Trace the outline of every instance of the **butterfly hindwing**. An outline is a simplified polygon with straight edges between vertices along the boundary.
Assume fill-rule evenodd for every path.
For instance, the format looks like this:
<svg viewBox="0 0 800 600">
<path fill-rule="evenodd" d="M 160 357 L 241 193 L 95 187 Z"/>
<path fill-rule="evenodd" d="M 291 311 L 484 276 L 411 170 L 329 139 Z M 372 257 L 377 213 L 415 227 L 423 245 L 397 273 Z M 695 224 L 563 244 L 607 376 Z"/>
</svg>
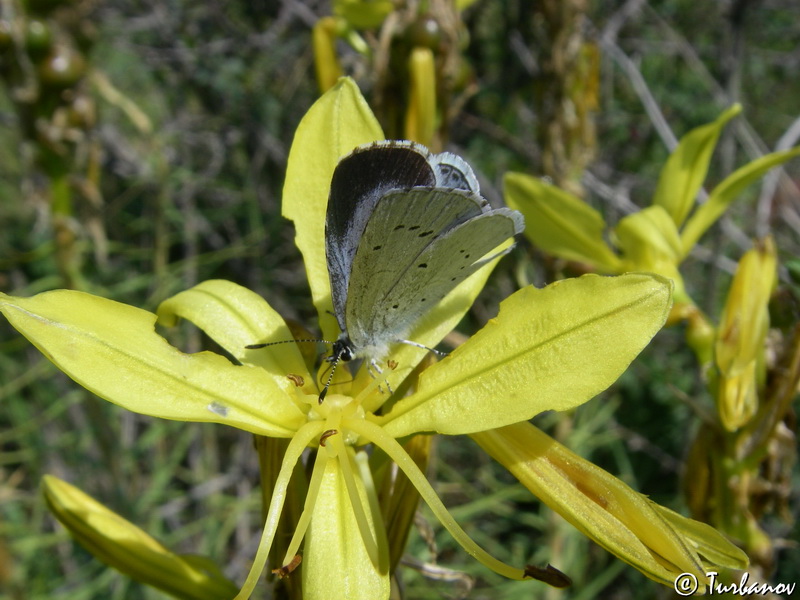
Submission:
<svg viewBox="0 0 800 600">
<path fill-rule="evenodd" d="M 436 181 L 435 186 L 441 188 L 460 189 L 470 191 L 476 194 L 480 193 L 479 184 L 470 166 L 460 157 L 454 154 L 447 152 L 431 155 L 430 160 L 434 170 Z"/>
<path fill-rule="evenodd" d="M 374 213 L 367 226 L 353 264 L 353 271 L 359 275 L 351 280 L 345 312 L 347 331 L 355 346 L 381 347 L 400 338 L 423 313 L 444 297 L 453 287 L 482 265 L 472 264 L 516 232 L 514 221 L 504 216 L 496 227 L 483 219 L 493 214 L 483 197 L 465 191 L 434 188 L 416 188 L 388 192 L 376 206 Z M 457 254 L 459 244 L 470 249 L 471 260 Z M 463 227 L 473 222 L 477 223 L 460 232 Z M 456 254 L 448 254 L 453 247 Z"/>
<path fill-rule="evenodd" d="M 427 311 L 442 300 L 451 290 L 490 261 L 511 248 L 493 253 L 497 247 L 522 229 L 522 221 L 518 214 L 506 209 L 498 209 L 484 213 L 455 227 L 430 245 L 417 258 L 417 269 L 406 272 L 393 288 L 373 308 L 372 316 L 375 321 L 369 326 L 374 330 L 389 330 L 397 312 L 401 310 L 410 327 Z M 397 337 L 390 341 L 399 341 Z"/>
</svg>

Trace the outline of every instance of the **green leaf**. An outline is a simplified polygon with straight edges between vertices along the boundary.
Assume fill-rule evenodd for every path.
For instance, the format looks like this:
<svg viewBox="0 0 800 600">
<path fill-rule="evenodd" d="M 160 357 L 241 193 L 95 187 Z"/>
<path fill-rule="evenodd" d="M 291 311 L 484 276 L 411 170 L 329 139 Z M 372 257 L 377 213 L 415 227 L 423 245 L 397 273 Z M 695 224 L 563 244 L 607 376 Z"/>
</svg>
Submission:
<svg viewBox="0 0 800 600">
<path fill-rule="evenodd" d="M 170 345 L 154 331 L 156 315 L 134 307 L 77 291 L 59 290 L 40 294 L 31 298 L 16 298 L 0 294 L 0 310 L 14 327 L 19 331 L 59 368 L 78 383 L 99 396 L 132 411 L 156 417 L 178 420 L 222 423 L 263 435 L 289 438 L 304 420 L 304 416 L 271 375 L 263 369 L 246 365 L 237 367 L 224 357 L 208 352 L 186 355 Z"/>
<path fill-rule="evenodd" d="M 661 277 L 645 274 L 629 274 L 617 277 L 586 276 L 555 283 L 541 290 L 530 287 L 520 290 L 500 304 L 500 315 L 445 359 L 421 373 L 417 392 L 398 402 L 380 422 L 391 436 L 399 437 L 418 432 L 432 431 L 448 434 L 472 433 L 524 421 L 545 410 L 566 410 L 580 405 L 611 385 L 662 326 L 670 309 L 672 284 Z"/>
<path fill-rule="evenodd" d="M 693 205 L 707 173 L 711 157 L 720 134 L 725 124 L 742 110 L 741 105 L 734 104 L 713 122 L 694 129 L 684 136 L 663 167 L 653 201 L 653 205 L 661 206 L 669 213 L 677 227 L 681 226 Z"/>
<path fill-rule="evenodd" d="M 782 164 L 795 157 L 800 155 L 800 146 L 793 149 L 768 154 L 745 165 L 737 170 L 716 186 L 709 196 L 708 201 L 698 208 L 686 224 L 681 234 L 684 256 L 688 254 L 706 230 L 710 228 L 744 189 L 759 179 L 771 169 Z"/>
<path fill-rule="evenodd" d="M 297 346 L 292 343 L 283 343 L 254 350 L 245 349 L 249 344 L 276 342 L 289 342 L 293 340 L 292 333 L 278 313 L 272 309 L 262 297 L 248 289 L 231 282 L 222 280 L 209 280 L 180 293 L 162 302 L 157 309 L 158 323 L 173 327 L 180 318 L 189 320 L 201 329 L 236 359 L 242 362 L 263 368 L 274 377 L 276 383 L 288 393 L 296 386 L 287 378 L 287 374 L 297 374 L 311 382 L 306 366 Z"/>
<path fill-rule="evenodd" d="M 329 279 L 324 247 L 325 216 L 332 175 L 339 159 L 360 145 L 382 139 L 384 133 L 353 80 L 344 77 L 311 107 L 298 126 L 289 155 L 283 194 L 282 215 L 293 221 L 296 231 L 296 243 L 303 256 L 313 300 L 317 309 L 324 337 L 334 340 L 338 330 L 335 320 L 331 315 L 332 307 Z"/>
<path fill-rule="evenodd" d="M 621 264 L 619 259 L 604 240 L 603 235 L 606 225 L 600 214 L 580 199 L 541 180 L 522 173 L 508 172 L 504 178 L 504 193 L 507 204 L 524 215 L 526 223 L 526 236 L 537 246 L 555 256 L 589 264 L 599 270 L 610 273 L 619 272 Z"/>
</svg>

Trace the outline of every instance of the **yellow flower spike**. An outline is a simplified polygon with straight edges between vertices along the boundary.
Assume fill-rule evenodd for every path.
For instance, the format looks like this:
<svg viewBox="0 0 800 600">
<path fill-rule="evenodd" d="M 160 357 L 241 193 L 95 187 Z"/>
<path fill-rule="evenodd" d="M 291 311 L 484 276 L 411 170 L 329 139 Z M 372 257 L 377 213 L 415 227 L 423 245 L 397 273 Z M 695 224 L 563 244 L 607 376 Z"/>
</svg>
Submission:
<svg viewBox="0 0 800 600">
<path fill-rule="evenodd" d="M 139 528 L 104 506 L 72 485 L 53 476 L 47 475 L 42 479 L 42 488 L 45 499 L 52 512 L 78 542 L 103 562 L 134 579 L 157 588 L 176 597 L 197 600 L 229 600 L 237 591 L 237 586 L 225 578 L 216 566 L 201 557 L 177 555 L 171 552 Z"/>
<path fill-rule="evenodd" d="M 337 28 L 336 18 L 329 16 L 318 20 L 312 28 L 312 39 L 314 54 L 315 72 L 320 93 L 324 93 L 336 84 L 337 80 L 343 75 L 342 69 L 336 52 Z"/>
<path fill-rule="evenodd" d="M 429 48 L 416 47 L 411 52 L 409 59 L 410 85 L 408 106 L 405 119 L 405 139 L 416 141 L 430 147 L 434 139 L 436 127 L 436 84 L 435 65 L 433 51 Z"/>
<path fill-rule="evenodd" d="M 729 431 L 735 431 L 749 421 L 757 409 L 759 388 L 769 322 L 768 303 L 776 280 L 777 258 L 773 240 L 768 238 L 744 254 L 732 282 L 719 326 L 715 348 L 715 359 L 719 374 L 717 396 L 718 408 L 722 424 Z"/>
<path fill-rule="evenodd" d="M 598 467 L 576 455 L 529 423 L 519 423 L 505 428 L 472 434 L 472 438 L 496 460 L 509 470 L 529 490 L 583 533 L 620 558 L 656 581 L 669 585 L 682 573 L 691 573 L 698 577 L 701 588 L 705 588 L 705 567 L 698 554 L 703 547 L 691 536 L 670 524 L 651 502 L 619 480 Z M 707 552 L 706 562 L 711 562 L 720 555 L 736 558 L 725 559 L 724 564 L 747 562 L 745 556 L 734 546 L 718 535 L 709 544 L 714 549 Z"/>
</svg>

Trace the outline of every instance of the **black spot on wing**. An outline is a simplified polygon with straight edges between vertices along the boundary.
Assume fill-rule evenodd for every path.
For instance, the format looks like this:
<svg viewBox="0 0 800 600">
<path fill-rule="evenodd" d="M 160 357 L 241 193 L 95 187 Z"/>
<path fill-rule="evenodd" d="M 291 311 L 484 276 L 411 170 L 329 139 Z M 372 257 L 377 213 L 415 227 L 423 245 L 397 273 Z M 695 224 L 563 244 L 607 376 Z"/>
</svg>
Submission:
<svg viewBox="0 0 800 600">
<path fill-rule="evenodd" d="M 470 186 L 465 174 L 451 165 L 447 164 L 440 164 L 439 168 L 442 178 L 442 184 L 444 187 L 470 190 Z"/>
</svg>

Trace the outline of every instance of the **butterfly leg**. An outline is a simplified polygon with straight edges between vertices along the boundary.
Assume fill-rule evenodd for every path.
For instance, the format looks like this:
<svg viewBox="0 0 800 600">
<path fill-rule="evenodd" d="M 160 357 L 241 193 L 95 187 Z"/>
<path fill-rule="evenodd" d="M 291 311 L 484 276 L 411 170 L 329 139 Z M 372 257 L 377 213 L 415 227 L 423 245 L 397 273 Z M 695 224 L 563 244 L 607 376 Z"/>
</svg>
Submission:
<svg viewBox="0 0 800 600">
<path fill-rule="evenodd" d="M 380 378 L 383 374 L 383 369 L 379 365 L 377 361 L 373 357 L 369 362 L 367 368 L 368 371 L 373 378 L 376 379 Z M 386 384 L 386 386 L 390 395 L 393 394 L 393 390 L 388 380 L 384 379 Z M 382 391 L 382 388 L 379 384 L 378 389 Z"/>
</svg>

